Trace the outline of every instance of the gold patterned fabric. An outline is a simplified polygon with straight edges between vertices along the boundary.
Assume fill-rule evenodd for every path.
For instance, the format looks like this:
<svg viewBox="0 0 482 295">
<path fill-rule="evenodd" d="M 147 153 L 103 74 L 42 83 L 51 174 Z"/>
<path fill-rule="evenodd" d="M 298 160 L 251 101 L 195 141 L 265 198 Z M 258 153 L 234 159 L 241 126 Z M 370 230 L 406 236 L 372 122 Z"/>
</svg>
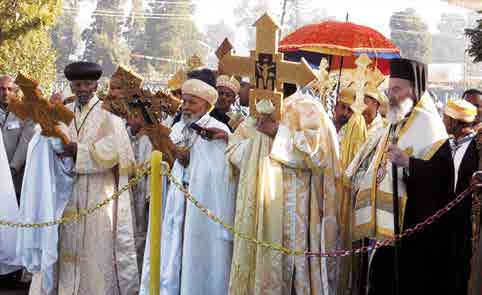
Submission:
<svg viewBox="0 0 482 295">
<path fill-rule="evenodd" d="M 361 113 L 357 113 L 355 112 L 350 118 L 348 122 L 342 127 L 343 130 L 340 137 L 340 148 L 341 156 L 342 168 L 344 171 L 353 159 L 360 148 L 366 140 L 368 136 L 368 133 L 365 121 Z"/>
<path fill-rule="evenodd" d="M 130 199 L 127 193 L 123 193 L 118 200 L 77 222 L 64 224 L 59 227 L 59 258 L 56 268 L 57 272 L 53 294 L 58 295 L 90 295 L 95 294 L 118 295 L 132 295 L 138 293 L 139 282 L 133 232 L 133 225 Z M 119 187 L 127 184 L 127 176 L 135 167 L 135 161 L 127 133 L 121 119 L 102 109 L 96 96 L 81 110 L 75 110 L 76 119 L 68 128 L 67 132 L 71 140 L 79 145 L 75 169 L 76 175 L 72 197 L 65 208 L 64 217 L 92 207 L 113 194 Z M 44 294 L 42 290 L 41 274 L 35 274 L 30 291 L 31 295 Z M 73 105 L 69 105 L 73 111 Z"/>
<path fill-rule="evenodd" d="M 358 240 L 365 237 L 372 237 L 380 240 L 393 237 L 392 179 L 391 168 L 391 162 L 387 160 L 386 150 L 392 136 L 389 128 L 385 128 L 384 132 L 375 148 L 375 153 L 365 174 L 359 182 L 359 187 L 354 206 L 353 229 L 353 240 Z M 397 146 L 410 156 L 418 159 L 429 160 L 436 152 L 448 137 L 445 128 L 432 99 L 427 92 L 418 102 L 405 122 L 398 125 L 394 132 L 397 138 Z M 407 195 L 405 183 L 403 181 L 403 172 L 400 167 L 398 182 L 401 226 L 403 226 L 403 219 Z M 350 168 L 349 182 L 353 183 L 356 167 L 360 165 L 361 156 Z M 419 133 L 421 129 L 427 130 L 421 137 Z M 362 149 L 360 154 L 367 154 L 366 150 Z M 369 144 L 364 147 L 375 147 Z"/>
<path fill-rule="evenodd" d="M 280 244 L 286 247 L 301 249 L 316 252 L 333 250 L 337 247 L 338 237 L 337 205 L 336 200 L 340 187 L 339 177 L 341 172 L 339 165 L 339 156 L 335 129 L 320 104 L 310 97 L 297 93 L 285 101 L 285 107 L 281 124 L 274 140 L 255 130 L 253 117 L 245 120 L 231 137 L 228 145 L 227 154 L 234 175 L 239 176 L 235 224 L 237 230 L 262 240 Z M 287 256 L 261 247 L 241 239 L 235 238 L 229 292 L 231 294 L 332 294 L 336 285 L 337 273 L 336 259 L 325 259 Z"/>
</svg>

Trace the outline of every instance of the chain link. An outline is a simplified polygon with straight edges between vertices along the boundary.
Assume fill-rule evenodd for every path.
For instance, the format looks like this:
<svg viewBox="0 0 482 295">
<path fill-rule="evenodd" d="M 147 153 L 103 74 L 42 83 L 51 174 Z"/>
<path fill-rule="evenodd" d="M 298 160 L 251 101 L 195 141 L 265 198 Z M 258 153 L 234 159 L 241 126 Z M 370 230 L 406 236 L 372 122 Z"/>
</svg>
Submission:
<svg viewBox="0 0 482 295">
<path fill-rule="evenodd" d="M 191 202 L 206 216 L 216 223 L 222 226 L 238 238 L 251 242 L 265 248 L 280 252 L 284 254 L 292 256 L 320 257 L 343 257 L 358 254 L 365 253 L 384 246 L 388 246 L 405 237 L 410 237 L 423 230 L 446 214 L 453 208 L 461 202 L 472 193 L 472 189 L 468 189 L 458 196 L 451 202 L 421 223 L 419 223 L 412 228 L 406 229 L 402 234 L 389 239 L 379 241 L 373 246 L 364 246 L 359 248 L 348 250 L 337 250 L 326 252 L 314 252 L 298 249 L 291 249 L 275 243 L 259 240 L 244 233 L 239 232 L 232 226 L 226 223 L 213 213 L 196 199 L 170 172 L 168 163 L 162 161 L 161 166 L 161 175 L 166 176 L 184 195 L 185 199 Z M 146 166 L 138 171 L 137 175 L 129 181 L 127 185 L 123 187 L 117 192 L 110 197 L 100 202 L 93 207 L 88 209 L 84 209 L 73 215 L 56 220 L 38 223 L 19 223 L 0 220 L 0 226 L 6 226 L 20 228 L 36 228 L 52 226 L 77 221 L 93 213 L 109 204 L 112 201 L 118 199 L 120 195 L 139 182 L 145 176 L 150 175 L 150 166 Z"/>
<path fill-rule="evenodd" d="M 453 208 L 461 202 L 472 193 L 472 189 L 468 189 L 458 196 L 451 202 L 421 223 L 419 223 L 412 228 L 407 229 L 401 234 L 392 238 L 379 241 L 378 240 L 374 246 L 366 246 L 350 250 L 337 250 L 326 252 L 314 252 L 298 249 L 291 249 L 275 243 L 259 240 L 244 233 L 238 231 L 232 226 L 226 223 L 199 202 L 175 177 L 166 170 L 164 170 L 160 173 L 167 176 L 173 185 L 174 184 L 184 195 L 185 199 L 191 202 L 204 214 L 213 221 L 224 227 L 227 230 L 238 238 L 251 242 L 259 246 L 283 253 L 284 254 L 292 256 L 298 256 L 315 257 L 319 258 L 324 257 L 328 258 L 349 256 L 351 255 L 365 253 L 384 246 L 388 246 L 405 237 L 410 237 L 423 230 L 428 226 L 432 224 L 446 214 Z"/>
<path fill-rule="evenodd" d="M 94 206 L 90 208 L 86 209 L 82 209 L 78 212 L 74 214 L 60 218 L 61 219 L 46 222 L 34 223 L 16 223 L 16 222 L 0 220 L 0 226 L 5 226 L 19 228 L 35 228 L 48 227 L 63 224 L 80 220 L 80 219 L 92 214 L 98 210 L 108 205 L 112 201 L 116 200 L 126 191 L 131 187 L 135 185 L 145 176 L 150 174 L 150 166 L 139 170 L 138 171 L 135 177 L 130 180 L 127 184 L 111 196 L 98 203 Z"/>
</svg>

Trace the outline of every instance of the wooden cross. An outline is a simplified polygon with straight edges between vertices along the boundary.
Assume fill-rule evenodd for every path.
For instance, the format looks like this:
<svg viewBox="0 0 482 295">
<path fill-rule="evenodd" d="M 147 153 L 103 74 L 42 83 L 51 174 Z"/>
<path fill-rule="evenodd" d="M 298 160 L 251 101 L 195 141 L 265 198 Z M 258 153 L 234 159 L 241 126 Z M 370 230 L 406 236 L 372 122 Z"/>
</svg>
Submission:
<svg viewBox="0 0 482 295">
<path fill-rule="evenodd" d="M 24 95 L 22 99 L 19 98 L 11 99 L 8 105 L 8 110 L 12 112 L 22 120 L 26 120 L 30 119 L 41 126 L 42 130 L 41 134 L 48 137 L 55 137 L 61 139 L 64 144 L 68 144 L 70 139 L 61 131 L 60 124 L 62 122 L 68 126 L 74 118 L 74 113 L 67 108 L 61 103 L 51 103 L 46 99 L 43 96 L 38 86 L 38 82 L 33 80 L 22 73 L 19 73 L 14 83 L 20 87 Z"/>
<path fill-rule="evenodd" d="M 234 55 L 233 47 L 227 38 L 225 39 L 216 52 L 219 62 L 218 70 L 220 74 L 234 75 L 239 76 L 248 76 L 253 87 L 250 91 L 250 114 L 256 116 L 256 103 L 262 99 L 267 99 L 271 100 L 276 108 L 274 116 L 275 120 L 280 120 L 281 116 L 283 92 L 282 94 L 283 83 L 287 83 L 298 84 L 304 86 L 317 78 L 315 74 L 303 57 L 300 62 L 292 62 L 283 60 L 283 53 L 278 52 L 278 35 L 279 27 L 266 12 L 254 25 L 256 28 L 256 49 L 251 51 L 250 57 L 243 57 Z"/>
</svg>

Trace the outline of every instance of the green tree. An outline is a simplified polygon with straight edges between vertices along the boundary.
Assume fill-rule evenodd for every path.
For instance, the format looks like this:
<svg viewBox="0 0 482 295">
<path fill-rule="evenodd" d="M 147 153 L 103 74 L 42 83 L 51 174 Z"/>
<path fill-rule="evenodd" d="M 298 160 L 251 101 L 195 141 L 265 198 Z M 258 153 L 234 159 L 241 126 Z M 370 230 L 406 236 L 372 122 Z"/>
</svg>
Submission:
<svg viewBox="0 0 482 295">
<path fill-rule="evenodd" d="M 73 61 L 75 52 L 80 41 L 80 30 L 78 24 L 74 21 L 79 12 L 78 0 L 63 0 L 62 4 L 66 11 L 58 17 L 55 25 L 50 32 L 53 48 L 57 50 L 56 66 L 58 73 L 63 73 L 64 67 Z M 63 77 L 63 74 L 59 75 Z"/>
<path fill-rule="evenodd" d="M 154 1 L 149 4 L 149 13 L 152 17 L 146 18 L 144 48 L 143 55 L 147 56 L 148 72 L 152 74 L 153 69 L 160 76 L 173 74 L 181 65 L 175 62 L 185 60 L 189 57 L 194 54 L 201 56 L 204 60 L 208 50 L 200 44 L 202 37 L 192 18 L 193 13 L 195 8 L 191 0 L 168 0 L 166 1 Z"/>
<path fill-rule="evenodd" d="M 470 43 L 468 51 L 469 55 L 473 58 L 474 63 L 477 63 L 482 62 L 482 19 L 479 19 L 475 27 L 470 29 L 466 29 L 466 34 L 469 39 Z"/>
<path fill-rule="evenodd" d="M 130 59 L 130 51 L 122 36 L 122 26 L 123 22 L 119 12 L 119 0 L 98 0 L 96 11 L 112 11 L 120 15 L 110 16 L 94 13 L 94 21 L 89 28 L 83 31 L 81 36 L 82 40 L 86 42 L 86 47 L 83 56 L 84 60 L 96 62 L 102 65 L 105 75 L 109 76 L 114 72 L 117 65 L 120 64 L 129 65 Z"/>
<path fill-rule="evenodd" d="M 148 40 L 145 38 L 146 34 L 146 18 L 139 17 L 146 12 L 144 6 L 143 0 L 132 0 L 132 10 L 129 16 L 126 20 L 124 24 L 126 29 L 123 35 L 132 54 L 136 56 L 139 55 L 143 55 L 145 52 L 145 44 Z M 136 57 L 132 57 L 130 62 L 132 67 L 138 72 L 143 73 L 147 72 L 147 65 L 148 63 L 145 59 Z"/>
<path fill-rule="evenodd" d="M 427 26 L 416 12 L 414 9 L 409 8 L 404 11 L 394 12 L 390 19 L 391 39 L 401 50 L 401 55 L 406 58 L 420 61 L 426 63 L 431 63 L 432 55 L 432 38 Z"/>
<path fill-rule="evenodd" d="M 14 75 L 21 70 L 40 82 L 42 86 L 48 89 L 55 78 L 55 51 L 52 49 L 48 31 L 49 27 L 53 25 L 60 8 L 57 0 L 2 0 L 0 3 L 0 73 Z"/>
</svg>

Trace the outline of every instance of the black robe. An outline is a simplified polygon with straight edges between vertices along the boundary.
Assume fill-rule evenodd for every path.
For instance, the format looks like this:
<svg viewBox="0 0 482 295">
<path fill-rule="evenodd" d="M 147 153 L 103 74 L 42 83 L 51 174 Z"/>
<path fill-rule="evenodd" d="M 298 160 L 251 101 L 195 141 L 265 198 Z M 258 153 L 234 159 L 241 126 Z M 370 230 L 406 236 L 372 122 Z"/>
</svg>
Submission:
<svg viewBox="0 0 482 295">
<path fill-rule="evenodd" d="M 412 237 L 404 238 L 401 243 L 400 260 L 400 294 L 408 295 L 421 294 L 451 295 L 459 294 L 460 286 L 460 246 L 458 240 L 461 236 L 458 232 L 461 224 L 457 220 L 458 215 L 451 212 Z M 414 227 L 418 223 L 431 216 L 455 198 L 454 187 L 454 167 L 449 140 L 447 140 L 429 161 L 411 158 L 408 171 L 404 177 L 408 197 L 403 224 L 405 229 Z M 392 246 L 379 248 L 375 253 L 370 265 L 369 280 L 369 294 L 394 294 L 393 268 L 394 250 Z"/>
<path fill-rule="evenodd" d="M 457 294 L 468 294 L 468 282 L 470 278 L 471 269 L 472 247 L 472 222 L 471 218 L 472 212 L 472 198 L 468 197 L 458 207 L 451 216 L 456 219 L 458 228 L 457 232 L 459 236 L 457 239 L 457 248 L 459 260 L 459 266 L 457 266 L 459 273 L 457 285 Z M 457 196 L 469 187 L 472 176 L 479 168 L 479 153 L 476 144 L 476 139 L 473 139 L 470 143 L 462 159 L 459 169 L 456 190 Z"/>
</svg>

